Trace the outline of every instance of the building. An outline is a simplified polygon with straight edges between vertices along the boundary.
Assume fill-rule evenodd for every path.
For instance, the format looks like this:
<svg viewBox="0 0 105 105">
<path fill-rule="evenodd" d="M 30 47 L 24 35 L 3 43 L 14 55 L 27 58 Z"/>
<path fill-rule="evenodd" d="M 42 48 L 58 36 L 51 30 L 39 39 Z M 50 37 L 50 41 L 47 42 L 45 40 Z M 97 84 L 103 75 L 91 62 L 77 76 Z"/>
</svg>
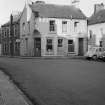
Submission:
<svg viewBox="0 0 105 105">
<path fill-rule="evenodd" d="M 100 46 L 105 48 L 105 8 L 104 4 L 100 3 L 102 4 L 96 4 L 94 7 L 94 13 L 88 20 L 88 34 L 89 44 L 88 42 L 89 47 L 94 46 Z"/>
<path fill-rule="evenodd" d="M 2 31 L 0 26 L 0 56 L 2 51 L 1 50 L 1 41 Z"/>
<path fill-rule="evenodd" d="M 84 54 L 87 50 L 87 20 L 85 16 L 80 9 L 77 8 L 73 6 L 64 6 L 49 4 L 44 3 L 46 2 L 40 1 L 35 1 L 37 2 L 32 2 L 32 4 L 26 4 L 22 13 L 20 21 L 20 41 L 21 39 L 20 48 L 20 52 L 21 56 L 65 56 L 73 54 L 74 55 L 84 55 Z"/>
<path fill-rule="evenodd" d="M 12 16 L 11 14 L 10 19 L 10 21 L 1 26 L 2 28 L 1 27 L 2 31 L 2 55 L 7 55 L 11 56 L 9 55 L 14 56 L 19 56 L 20 54 L 20 21 L 21 13 L 19 13 Z"/>
</svg>

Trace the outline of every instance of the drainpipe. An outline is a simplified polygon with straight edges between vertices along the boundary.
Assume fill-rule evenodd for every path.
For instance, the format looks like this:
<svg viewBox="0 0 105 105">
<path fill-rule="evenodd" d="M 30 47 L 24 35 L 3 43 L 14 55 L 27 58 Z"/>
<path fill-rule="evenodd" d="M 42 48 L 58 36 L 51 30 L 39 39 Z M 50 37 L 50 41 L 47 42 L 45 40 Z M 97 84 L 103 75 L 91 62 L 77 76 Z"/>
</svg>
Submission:
<svg viewBox="0 0 105 105">
<path fill-rule="evenodd" d="M 10 55 L 13 56 L 14 54 L 14 41 L 13 28 L 13 17 L 11 13 L 10 20 L 10 44 L 11 42 L 10 47 Z"/>
</svg>

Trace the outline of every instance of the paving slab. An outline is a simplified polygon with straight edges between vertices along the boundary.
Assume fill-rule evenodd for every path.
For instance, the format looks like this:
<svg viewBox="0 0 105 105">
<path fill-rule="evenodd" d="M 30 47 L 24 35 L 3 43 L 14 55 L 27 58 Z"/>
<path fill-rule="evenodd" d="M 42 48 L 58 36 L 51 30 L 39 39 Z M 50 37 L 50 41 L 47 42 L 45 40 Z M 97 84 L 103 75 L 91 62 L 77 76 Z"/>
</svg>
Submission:
<svg viewBox="0 0 105 105">
<path fill-rule="evenodd" d="M 0 69 L 0 105 L 29 105 L 29 104 L 26 100 L 25 98 L 21 93 L 19 89 L 12 83 L 7 75 L 5 75 Z"/>
</svg>

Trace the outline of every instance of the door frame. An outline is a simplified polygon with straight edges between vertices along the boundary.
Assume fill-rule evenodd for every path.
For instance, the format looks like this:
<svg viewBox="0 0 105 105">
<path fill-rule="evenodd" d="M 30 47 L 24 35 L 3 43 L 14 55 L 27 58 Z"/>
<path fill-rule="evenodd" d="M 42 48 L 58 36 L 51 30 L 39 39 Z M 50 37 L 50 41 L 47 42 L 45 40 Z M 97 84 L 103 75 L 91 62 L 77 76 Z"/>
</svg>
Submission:
<svg viewBox="0 0 105 105">
<path fill-rule="evenodd" d="M 79 56 L 83 56 L 84 54 L 84 38 L 78 38 L 78 54 Z M 81 43 L 81 41 L 82 41 L 82 42 Z M 81 48 L 81 46 L 82 46 L 82 47 Z"/>
</svg>

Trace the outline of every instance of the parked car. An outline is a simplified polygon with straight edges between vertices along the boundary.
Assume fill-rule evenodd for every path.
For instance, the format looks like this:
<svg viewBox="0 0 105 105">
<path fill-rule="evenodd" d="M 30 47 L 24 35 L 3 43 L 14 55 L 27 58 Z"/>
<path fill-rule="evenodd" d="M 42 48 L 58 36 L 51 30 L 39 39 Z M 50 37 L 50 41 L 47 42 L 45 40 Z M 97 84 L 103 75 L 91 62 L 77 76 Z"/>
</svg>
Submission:
<svg viewBox="0 0 105 105">
<path fill-rule="evenodd" d="M 102 53 L 99 57 L 99 59 L 105 62 L 105 50 L 104 53 Z"/>
<path fill-rule="evenodd" d="M 85 55 L 85 56 L 87 59 L 91 59 L 96 60 L 104 53 L 104 48 L 100 47 L 91 47 L 91 49 L 90 47 L 88 51 Z"/>
</svg>

